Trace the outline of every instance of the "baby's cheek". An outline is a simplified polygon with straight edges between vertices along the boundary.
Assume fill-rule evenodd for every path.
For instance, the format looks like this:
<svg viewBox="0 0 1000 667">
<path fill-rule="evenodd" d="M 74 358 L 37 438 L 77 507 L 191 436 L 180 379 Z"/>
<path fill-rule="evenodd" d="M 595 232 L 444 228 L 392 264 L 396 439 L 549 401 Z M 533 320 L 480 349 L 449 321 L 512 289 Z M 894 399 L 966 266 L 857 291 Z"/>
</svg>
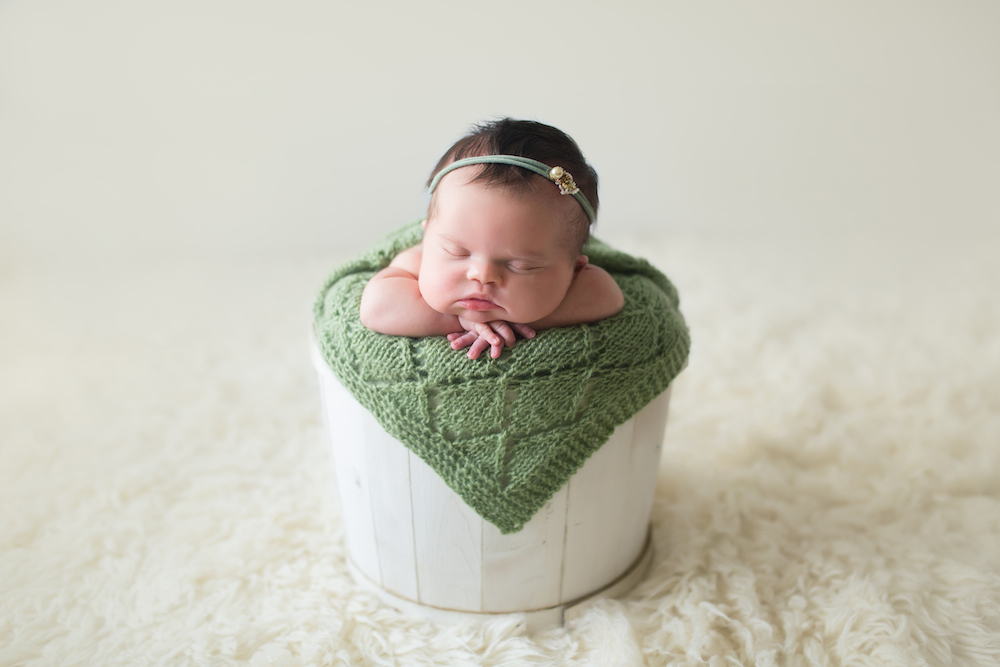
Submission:
<svg viewBox="0 0 1000 667">
<path fill-rule="evenodd" d="M 549 284 L 548 289 L 544 291 L 544 296 L 540 299 L 537 305 L 541 313 L 537 319 L 550 315 L 561 305 L 567 294 L 569 289 L 571 279 L 567 280 L 564 276 L 560 276 Z"/>
<path fill-rule="evenodd" d="M 552 314 L 562 303 L 565 297 L 565 292 L 555 292 L 547 302 L 544 309 L 546 312 L 541 316 L 543 317 Z"/>
<path fill-rule="evenodd" d="M 418 277 L 418 283 L 421 294 L 427 304 L 439 312 L 444 312 L 448 304 L 446 298 L 446 294 L 442 288 L 442 282 L 439 276 L 431 272 L 426 272 L 422 271 Z"/>
<path fill-rule="evenodd" d="M 537 289 L 530 291 L 522 291 L 514 308 L 517 321 L 526 323 L 539 320 L 554 312 L 561 302 L 561 298 L 547 290 Z"/>
</svg>

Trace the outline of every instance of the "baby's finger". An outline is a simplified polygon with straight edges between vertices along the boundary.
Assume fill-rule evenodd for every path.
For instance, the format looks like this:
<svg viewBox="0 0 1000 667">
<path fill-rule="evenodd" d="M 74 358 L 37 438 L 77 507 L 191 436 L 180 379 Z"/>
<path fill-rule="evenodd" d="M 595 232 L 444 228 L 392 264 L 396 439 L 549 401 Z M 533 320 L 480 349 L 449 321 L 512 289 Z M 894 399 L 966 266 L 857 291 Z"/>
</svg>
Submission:
<svg viewBox="0 0 1000 667">
<path fill-rule="evenodd" d="M 491 345 L 491 357 L 495 359 L 499 357 L 502 352 L 504 345 L 501 343 Z"/>
<path fill-rule="evenodd" d="M 490 326 L 503 338 L 505 344 L 509 347 L 513 347 L 515 343 L 516 339 L 514 332 L 506 321 L 500 320 L 490 322 Z M 497 355 L 493 355 L 495 359 Z"/>
<path fill-rule="evenodd" d="M 451 348 L 457 350 L 468 346 L 480 337 L 474 332 L 467 332 L 462 334 L 451 341 Z"/>
<path fill-rule="evenodd" d="M 472 344 L 467 355 L 469 359 L 477 359 L 480 353 L 487 348 L 490 347 L 490 343 L 485 338 L 479 337 Z"/>
<path fill-rule="evenodd" d="M 489 324 L 483 323 L 477 323 L 474 328 L 480 337 L 486 339 L 489 344 L 493 345 L 501 342 L 500 336 L 493 330 Z"/>
<path fill-rule="evenodd" d="M 511 323 L 510 326 L 519 334 L 523 337 L 529 339 L 534 338 L 536 332 L 532 328 L 525 324 L 517 323 Z"/>
</svg>

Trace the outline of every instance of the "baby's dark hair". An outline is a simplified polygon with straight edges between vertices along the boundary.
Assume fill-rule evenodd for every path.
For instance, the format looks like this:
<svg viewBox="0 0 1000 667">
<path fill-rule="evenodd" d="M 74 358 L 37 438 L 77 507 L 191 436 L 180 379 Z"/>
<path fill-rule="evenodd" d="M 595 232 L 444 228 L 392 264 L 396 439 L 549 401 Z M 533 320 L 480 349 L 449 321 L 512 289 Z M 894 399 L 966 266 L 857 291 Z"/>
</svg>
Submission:
<svg viewBox="0 0 1000 667">
<path fill-rule="evenodd" d="M 450 147 L 436 164 L 427 183 L 428 187 L 440 170 L 460 159 L 493 155 L 511 155 L 530 158 L 554 167 L 559 166 L 572 175 L 576 184 L 589 201 L 596 215 L 599 206 L 597 173 L 587 162 L 575 141 L 559 129 L 534 121 L 503 118 L 474 126 L 470 132 Z M 527 169 L 511 165 L 490 163 L 481 165 L 481 172 L 470 182 L 483 182 L 488 186 L 502 186 L 518 191 L 529 190 L 543 177 Z M 570 239 L 577 253 L 589 237 L 589 219 L 581 206 Z"/>
</svg>

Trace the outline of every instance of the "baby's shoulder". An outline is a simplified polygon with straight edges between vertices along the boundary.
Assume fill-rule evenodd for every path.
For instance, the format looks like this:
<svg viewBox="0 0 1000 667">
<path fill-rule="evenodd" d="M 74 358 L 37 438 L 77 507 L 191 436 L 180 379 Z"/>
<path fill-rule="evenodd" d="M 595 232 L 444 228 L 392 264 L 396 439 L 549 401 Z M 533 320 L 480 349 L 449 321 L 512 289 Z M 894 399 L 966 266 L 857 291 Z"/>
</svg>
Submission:
<svg viewBox="0 0 1000 667">
<path fill-rule="evenodd" d="M 401 252 L 394 257 L 389 266 L 399 268 L 409 272 L 416 276 L 419 272 L 422 256 L 422 246 L 419 242 L 418 244 Z"/>
</svg>

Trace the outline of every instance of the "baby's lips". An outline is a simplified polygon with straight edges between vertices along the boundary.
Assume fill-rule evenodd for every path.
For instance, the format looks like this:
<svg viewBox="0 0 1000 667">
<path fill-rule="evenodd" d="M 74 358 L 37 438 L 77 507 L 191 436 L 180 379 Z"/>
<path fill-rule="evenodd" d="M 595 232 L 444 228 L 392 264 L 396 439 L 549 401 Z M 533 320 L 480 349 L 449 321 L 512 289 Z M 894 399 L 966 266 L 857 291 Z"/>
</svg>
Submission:
<svg viewBox="0 0 1000 667">
<path fill-rule="evenodd" d="M 497 305 L 493 302 L 488 300 L 475 298 L 460 299 L 458 303 L 464 308 L 471 311 L 486 311 L 496 309 Z"/>
</svg>

